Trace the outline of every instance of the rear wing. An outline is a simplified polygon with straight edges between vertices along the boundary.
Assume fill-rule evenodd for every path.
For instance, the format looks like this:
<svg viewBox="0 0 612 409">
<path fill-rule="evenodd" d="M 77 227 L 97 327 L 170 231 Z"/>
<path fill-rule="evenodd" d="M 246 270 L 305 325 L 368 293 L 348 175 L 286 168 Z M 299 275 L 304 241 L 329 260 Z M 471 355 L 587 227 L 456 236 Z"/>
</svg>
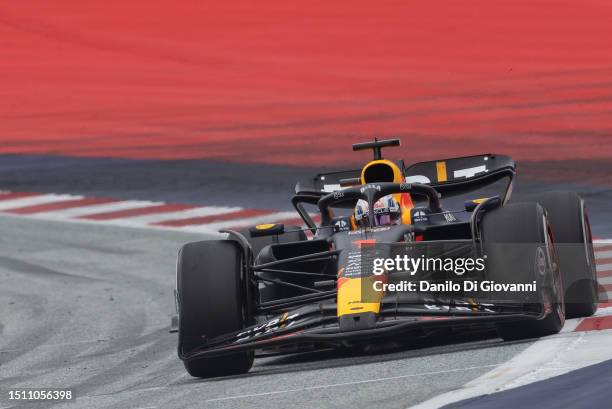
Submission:
<svg viewBox="0 0 612 409">
<path fill-rule="evenodd" d="M 441 192 L 464 188 L 472 188 L 474 184 L 490 184 L 501 177 L 508 176 L 513 177 L 516 171 L 516 166 L 514 160 L 508 156 L 493 154 L 479 155 L 416 163 L 408 167 L 404 166 L 403 162 L 399 163 L 407 183 L 421 183 L 428 184 Z M 352 170 L 340 171 L 318 174 L 313 178 L 300 181 L 295 185 L 295 194 L 321 195 L 328 193 L 353 185 L 359 184 L 360 170 Z"/>
<path fill-rule="evenodd" d="M 415 163 L 411 166 L 405 167 L 402 160 L 398 164 L 407 183 L 423 183 L 434 187 L 443 197 L 458 195 L 490 185 L 504 178 L 508 178 L 508 183 L 499 195 L 504 204 L 511 194 L 513 180 L 516 172 L 516 165 L 512 157 L 496 154 L 482 154 L 478 155 Z M 299 204 L 303 203 L 316 204 L 323 195 L 339 190 L 345 187 L 357 185 L 360 181 L 361 169 L 322 173 L 312 178 L 299 181 L 295 187 L 295 194 L 292 200 L 293 205 L 301 215 L 306 213 Z"/>
<path fill-rule="evenodd" d="M 436 188 L 442 195 L 459 194 L 465 191 L 476 189 L 480 186 L 486 186 L 505 177 L 509 178 L 508 186 L 510 185 L 516 172 L 516 164 L 510 156 L 492 154 L 479 155 L 416 163 L 403 170 L 407 183 L 424 183 Z"/>
</svg>

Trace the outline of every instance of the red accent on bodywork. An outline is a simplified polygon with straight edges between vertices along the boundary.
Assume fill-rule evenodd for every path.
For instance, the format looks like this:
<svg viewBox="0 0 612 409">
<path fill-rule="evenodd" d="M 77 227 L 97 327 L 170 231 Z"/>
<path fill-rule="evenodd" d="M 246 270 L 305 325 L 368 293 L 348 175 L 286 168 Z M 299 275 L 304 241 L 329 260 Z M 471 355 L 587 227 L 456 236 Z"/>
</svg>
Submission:
<svg viewBox="0 0 612 409">
<path fill-rule="evenodd" d="M 443 317 L 428 316 L 424 316 L 422 317 L 418 317 L 417 320 L 419 321 L 423 321 L 440 320 L 447 320 L 451 318 Z M 464 318 L 462 317 L 453 317 L 453 319 L 458 318 Z"/>
<path fill-rule="evenodd" d="M 400 204 L 402 208 L 411 209 L 414 207 L 414 204 L 409 193 L 402 193 L 401 195 Z"/>
<path fill-rule="evenodd" d="M 286 334 L 275 336 L 274 336 L 269 339 L 278 339 L 287 338 L 293 336 L 294 336 L 303 332 L 303 330 L 298 330 L 298 331 Z"/>
<path fill-rule="evenodd" d="M 376 243 L 376 239 L 366 239 L 362 240 L 356 240 L 351 243 L 355 244 L 358 248 L 362 248 L 364 244 L 365 245 L 369 245 L 374 244 Z"/>
<path fill-rule="evenodd" d="M 349 278 L 345 277 L 339 277 L 337 281 L 337 289 L 339 289 L 343 284 L 349 280 Z"/>
</svg>

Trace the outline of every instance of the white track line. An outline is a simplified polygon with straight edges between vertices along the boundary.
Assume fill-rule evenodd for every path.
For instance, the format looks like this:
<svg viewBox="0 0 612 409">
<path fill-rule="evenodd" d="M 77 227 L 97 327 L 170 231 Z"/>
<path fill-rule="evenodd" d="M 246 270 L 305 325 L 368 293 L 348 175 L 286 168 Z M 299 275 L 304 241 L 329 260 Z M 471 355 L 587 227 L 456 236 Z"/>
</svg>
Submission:
<svg viewBox="0 0 612 409">
<path fill-rule="evenodd" d="M 196 217 L 201 217 L 219 215 L 244 210 L 240 207 L 204 206 L 191 209 L 145 215 L 130 217 L 119 219 L 113 219 L 122 224 L 134 224 L 145 225 L 162 222 L 170 220 L 181 220 Z"/>
<path fill-rule="evenodd" d="M 599 277 L 598 279 L 598 283 L 602 285 L 605 285 L 612 284 L 612 276 L 607 276 L 609 277 Z"/>
<path fill-rule="evenodd" d="M 612 258 L 612 251 L 595 251 L 595 259 L 599 259 Z"/>
<path fill-rule="evenodd" d="M 85 198 L 81 195 L 59 194 L 44 194 L 42 195 L 38 195 L 14 199 L 4 200 L 0 201 L 0 211 L 15 209 L 37 205 L 70 200 L 77 200 Z"/>
<path fill-rule="evenodd" d="M 181 227 L 181 231 L 200 232 L 217 232 L 218 230 L 233 227 L 239 227 L 255 225 L 259 223 L 264 223 L 287 219 L 291 218 L 296 216 L 296 212 L 279 212 L 254 217 L 217 222 L 199 225 L 190 225 Z"/>
<path fill-rule="evenodd" d="M 607 272 L 612 270 L 610 267 L 609 269 L 610 264 L 596 264 L 596 270 L 598 273 L 602 273 Z"/>
<path fill-rule="evenodd" d="M 103 204 L 94 204 L 73 208 L 56 210 L 52 211 L 36 213 L 34 216 L 36 217 L 54 219 L 67 219 L 101 213 L 148 207 L 159 205 L 164 203 L 160 202 L 127 200 L 123 201 L 111 202 Z"/>
<path fill-rule="evenodd" d="M 281 390 L 241 395 L 232 395 L 224 397 L 214 398 L 205 400 L 206 403 L 216 402 L 220 401 L 258 397 L 282 394 L 307 391 L 337 387 L 349 386 L 367 383 L 391 381 L 395 380 L 415 377 L 436 375 L 441 374 L 461 372 L 486 368 L 491 368 L 499 365 L 493 364 L 491 365 L 478 366 L 439 371 L 425 372 L 412 374 L 400 375 L 391 377 L 377 378 L 356 381 L 308 386 L 301 388 Z"/>
<path fill-rule="evenodd" d="M 610 307 L 600 308 L 599 308 L 593 316 L 597 317 L 606 316 L 612 315 L 612 306 L 608 306 Z"/>
<path fill-rule="evenodd" d="M 611 271 L 612 269 L 612 264 L 598 264 L 596 267 L 597 271 Z"/>
</svg>

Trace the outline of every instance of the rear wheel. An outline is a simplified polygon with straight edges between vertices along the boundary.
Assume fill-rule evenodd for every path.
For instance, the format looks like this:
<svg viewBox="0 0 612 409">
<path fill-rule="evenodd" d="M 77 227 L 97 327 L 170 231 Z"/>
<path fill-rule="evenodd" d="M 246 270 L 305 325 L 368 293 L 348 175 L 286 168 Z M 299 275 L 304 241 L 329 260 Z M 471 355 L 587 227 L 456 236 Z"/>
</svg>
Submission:
<svg viewBox="0 0 612 409">
<path fill-rule="evenodd" d="M 583 200 L 576 193 L 568 191 L 543 192 L 532 196 L 528 199 L 538 202 L 547 210 L 560 260 L 560 266 L 564 284 L 566 314 L 568 318 L 584 317 L 593 315 L 597 309 L 598 295 L 596 269 L 590 224 Z"/>
<path fill-rule="evenodd" d="M 179 311 L 178 342 L 178 351 L 189 374 L 195 377 L 203 378 L 247 373 L 253 364 L 253 352 L 243 352 L 229 355 L 210 358 L 188 359 L 188 355 L 203 344 L 205 339 L 240 330 L 247 324 L 246 307 L 248 300 L 244 300 L 243 290 L 243 256 L 238 244 L 230 240 L 216 240 L 188 243 L 179 250 L 177 266 L 177 298 Z"/>
<path fill-rule="evenodd" d="M 552 232 L 545 212 L 541 206 L 536 203 L 518 203 L 504 206 L 484 215 L 482 222 L 482 234 L 487 260 L 487 269 L 488 279 L 500 283 L 529 283 L 536 280 L 538 292 L 529 298 L 523 299 L 525 307 L 545 310 L 547 314 L 542 320 L 521 320 L 496 324 L 498 333 L 505 340 L 513 340 L 538 337 L 559 333 L 565 321 L 562 280 L 556 254 L 552 240 Z M 498 294 L 504 302 L 515 303 L 510 294 Z"/>
</svg>

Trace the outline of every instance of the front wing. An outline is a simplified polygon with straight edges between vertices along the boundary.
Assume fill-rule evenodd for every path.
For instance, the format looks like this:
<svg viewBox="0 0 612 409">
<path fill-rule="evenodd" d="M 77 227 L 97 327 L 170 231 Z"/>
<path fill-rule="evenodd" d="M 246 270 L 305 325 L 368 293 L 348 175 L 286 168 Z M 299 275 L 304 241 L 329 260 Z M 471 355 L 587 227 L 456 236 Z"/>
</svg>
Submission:
<svg viewBox="0 0 612 409">
<path fill-rule="evenodd" d="M 526 308 L 524 304 L 496 306 L 492 304 L 480 305 L 466 302 L 443 306 L 426 304 L 387 308 L 383 308 L 378 319 L 366 328 L 348 331 L 340 331 L 335 303 L 311 305 L 284 314 L 271 320 L 248 327 L 241 331 L 208 339 L 203 335 L 201 347 L 189 352 L 178 350 L 180 359 L 189 361 L 205 357 L 211 357 L 258 349 L 304 344 L 315 344 L 340 345 L 347 342 L 379 339 L 393 337 L 399 337 L 413 330 L 495 323 L 527 319 L 536 320 L 546 317 L 550 311 L 542 308 Z"/>
</svg>

